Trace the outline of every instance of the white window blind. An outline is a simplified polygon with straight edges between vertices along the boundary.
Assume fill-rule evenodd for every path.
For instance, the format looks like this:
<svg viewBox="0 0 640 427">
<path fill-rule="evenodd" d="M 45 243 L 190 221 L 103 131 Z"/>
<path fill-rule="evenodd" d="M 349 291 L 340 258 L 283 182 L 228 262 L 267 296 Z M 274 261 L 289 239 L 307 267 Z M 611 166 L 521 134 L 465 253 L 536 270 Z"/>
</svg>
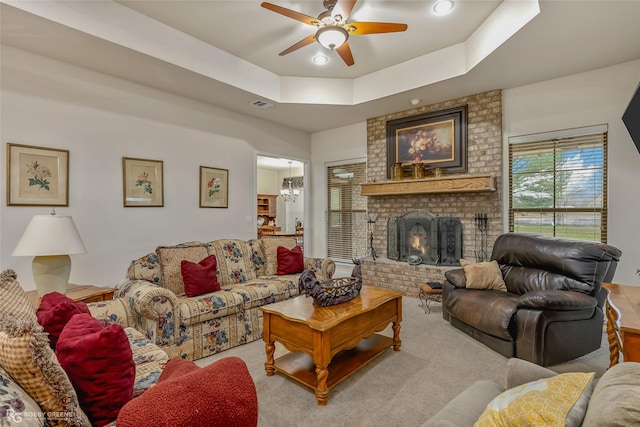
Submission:
<svg viewBox="0 0 640 427">
<path fill-rule="evenodd" d="M 327 168 L 328 185 L 327 202 L 327 237 L 328 257 L 338 261 L 350 261 L 354 258 L 364 256 L 366 252 L 366 235 L 367 231 L 366 216 L 366 197 L 360 196 L 360 184 L 365 181 L 366 162 L 331 166 Z"/>
<path fill-rule="evenodd" d="M 582 133 L 576 130 L 576 136 L 566 136 L 567 131 L 562 132 L 563 136 L 559 138 L 540 139 L 532 137 L 533 141 L 527 141 L 525 137 L 518 137 L 515 144 L 510 138 L 509 151 L 509 230 L 516 232 L 530 232 L 544 235 L 607 242 L 607 132 Z"/>
</svg>

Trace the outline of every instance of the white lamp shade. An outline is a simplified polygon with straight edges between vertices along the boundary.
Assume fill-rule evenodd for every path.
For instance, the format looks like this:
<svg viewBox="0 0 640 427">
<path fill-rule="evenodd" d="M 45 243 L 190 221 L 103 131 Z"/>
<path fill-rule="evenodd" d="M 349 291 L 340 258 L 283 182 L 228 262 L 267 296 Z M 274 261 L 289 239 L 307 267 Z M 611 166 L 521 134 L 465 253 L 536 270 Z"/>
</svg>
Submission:
<svg viewBox="0 0 640 427">
<path fill-rule="evenodd" d="M 349 34 L 345 29 L 341 27 L 328 26 L 322 28 L 317 31 L 316 36 L 316 40 L 325 48 L 333 50 L 338 48 L 348 40 Z"/>
<path fill-rule="evenodd" d="M 71 216 L 50 215 L 34 215 L 12 254 L 14 256 L 43 256 L 64 255 L 86 253 L 87 251 Z"/>
</svg>

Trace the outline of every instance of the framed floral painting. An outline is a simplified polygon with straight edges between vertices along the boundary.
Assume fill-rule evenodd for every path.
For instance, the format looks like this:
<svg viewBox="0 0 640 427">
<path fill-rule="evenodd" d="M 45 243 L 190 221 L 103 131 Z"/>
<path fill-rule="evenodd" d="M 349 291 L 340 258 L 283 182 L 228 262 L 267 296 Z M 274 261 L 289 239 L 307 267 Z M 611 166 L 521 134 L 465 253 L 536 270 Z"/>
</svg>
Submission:
<svg viewBox="0 0 640 427">
<path fill-rule="evenodd" d="M 123 157 L 123 201 L 124 207 L 160 207 L 164 206 L 163 165 L 163 161 Z"/>
<path fill-rule="evenodd" d="M 7 143 L 7 196 L 6 201 L 8 206 L 69 206 L 69 151 L 60 149 L 23 145 Z"/>
<path fill-rule="evenodd" d="M 229 171 L 226 169 L 222 169 L 203 166 L 200 166 L 200 208 L 228 208 L 228 185 Z"/>
<path fill-rule="evenodd" d="M 467 108 L 465 104 L 464 106 L 393 120 L 387 122 L 387 176 L 391 177 L 391 168 L 396 163 L 407 166 L 417 163 L 423 164 L 426 169 L 440 168 L 449 172 L 467 172 Z"/>
</svg>

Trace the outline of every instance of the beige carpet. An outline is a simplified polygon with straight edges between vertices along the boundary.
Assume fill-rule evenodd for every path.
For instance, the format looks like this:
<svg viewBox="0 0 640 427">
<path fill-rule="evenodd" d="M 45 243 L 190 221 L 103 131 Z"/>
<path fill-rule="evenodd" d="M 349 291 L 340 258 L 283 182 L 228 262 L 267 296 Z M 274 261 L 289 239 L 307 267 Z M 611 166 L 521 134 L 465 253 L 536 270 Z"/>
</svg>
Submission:
<svg viewBox="0 0 640 427">
<path fill-rule="evenodd" d="M 402 427 L 419 426 L 462 390 L 478 379 L 490 379 L 504 384 L 507 359 L 484 346 L 451 326 L 442 319 L 441 307 L 432 305 L 431 314 L 426 314 L 415 298 L 403 297 L 402 347 L 400 352 L 388 350 L 368 365 L 332 389 L 327 406 L 318 406 L 312 390 L 280 374 L 268 378 L 264 371 L 265 354 L 263 341 L 256 341 L 198 361 L 198 365 L 203 366 L 222 357 L 237 356 L 245 361 L 254 379 L 258 395 L 260 427 L 352 426 L 373 427 Z M 550 368 L 560 372 L 575 371 L 596 372 L 599 377 L 608 367 L 608 345 L 603 333 L 603 344 L 600 349 L 579 359 Z M 286 351 L 276 342 L 276 356 Z M 389 326 L 382 334 L 393 336 Z"/>
</svg>

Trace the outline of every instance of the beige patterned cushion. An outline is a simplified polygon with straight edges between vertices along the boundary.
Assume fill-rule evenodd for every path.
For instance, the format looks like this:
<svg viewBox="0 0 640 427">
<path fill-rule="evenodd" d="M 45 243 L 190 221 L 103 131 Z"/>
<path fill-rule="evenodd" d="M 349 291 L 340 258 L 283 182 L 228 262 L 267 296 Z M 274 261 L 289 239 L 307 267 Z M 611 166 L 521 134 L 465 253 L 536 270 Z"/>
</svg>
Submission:
<svg viewBox="0 0 640 427">
<path fill-rule="evenodd" d="M 127 272 L 127 278 L 131 280 L 145 280 L 157 284 L 161 282 L 161 276 L 160 265 L 158 261 L 157 253 L 153 252 L 131 262 Z"/>
<path fill-rule="evenodd" d="M 44 416 L 41 409 L 33 399 L 0 367 L 0 392 L 2 408 L 0 409 L 4 414 L 5 418 L 0 418 L 0 425 L 4 426 L 8 425 L 38 427 L 44 427 L 45 423 Z"/>
<path fill-rule="evenodd" d="M 47 334 L 43 332 L 42 327 L 34 323 L 14 318 L 4 318 L 0 323 L 0 365 L 38 404 L 46 415 L 50 426 L 89 426 L 90 422 L 79 406 L 77 395 L 70 381 L 49 345 Z"/>
<path fill-rule="evenodd" d="M 292 250 L 297 244 L 296 239 L 292 237 L 286 237 L 268 236 L 261 239 L 263 245 L 264 253 L 266 260 L 266 275 L 275 275 L 277 272 L 277 250 L 278 246 L 282 246 Z"/>
<path fill-rule="evenodd" d="M 184 286 L 181 270 L 181 261 L 186 260 L 197 263 L 208 256 L 207 249 L 203 243 L 199 242 L 189 242 L 174 246 L 159 246 L 156 250 L 159 260 L 161 268 L 162 284 L 165 288 L 171 291 L 177 296 L 185 295 Z"/>
<path fill-rule="evenodd" d="M 262 241 L 258 239 L 252 239 L 248 241 L 248 243 L 251 250 L 251 260 L 254 265 L 256 273 L 256 277 L 260 277 L 266 275 L 266 267 L 264 251 Z"/>
<path fill-rule="evenodd" d="M 32 322 L 37 325 L 37 318 L 35 313 L 35 309 L 24 291 L 17 280 L 17 274 L 12 270 L 8 269 L 0 273 L 0 316 L 4 316 L 16 318 Z"/>
<path fill-rule="evenodd" d="M 254 264 L 252 260 L 252 251 L 248 242 L 236 239 L 221 239 L 208 243 L 209 251 L 209 255 L 216 255 L 217 263 L 218 279 L 222 287 L 234 284 L 243 283 L 256 278 L 256 273 Z"/>
</svg>

